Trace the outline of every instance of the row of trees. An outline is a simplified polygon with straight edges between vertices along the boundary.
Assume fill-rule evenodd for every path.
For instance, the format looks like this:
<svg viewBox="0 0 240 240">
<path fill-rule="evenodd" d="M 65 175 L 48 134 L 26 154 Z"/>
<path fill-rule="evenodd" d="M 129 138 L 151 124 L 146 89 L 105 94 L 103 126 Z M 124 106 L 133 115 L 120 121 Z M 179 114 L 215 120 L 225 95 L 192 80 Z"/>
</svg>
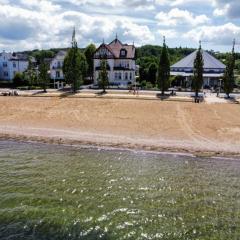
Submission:
<svg viewBox="0 0 240 240">
<path fill-rule="evenodd" d="M 69 51 L 67 57 L 65 58 L 63 70 L 65 75 L 66 82 L 72 84 L 74 93 L 76 92 L 82 82 L 86 67 L 86 57 L 79 51 L 75 37 L 75 30 L 74 30 L 72 43 L 72 47 Z M 151 63 L 148 68 L 146 75 L 148 77 L 157 83 L 157 87 L 161 90 L 161 94 L 164 95 L 165 91 L 169 88 L 170 70 L 170 61 L 169 57 L 168 48 L 164 37 L 163 43 L 163 47 L 161 49 L 160 57 L 158 63 Z M 204 62 L 202 54 L 201 42 L 199 46 L 194 63 L 194 72 L 193 81 L 192 85 L 195 92 L 195 98 L 197 99 L 199 96 L 199 92 L 202 87 L 203 83 Z M 227 55 L 226 70 L 224 76 L 224 88 L 227 95 L 229 98 L 229 94 L 232 92 L 234 85 L 234 79 L 235 57 L 235 50 L 234 52 L 235 41 L 233 45 L 232 53 Z M 104 93 L 107 86 L 109 82 L 108 83 L 107 63 L 106 59 L 102 59 L 101 62 L 99 78 L 99 85 L 103 90 Z M 90 60 L 89 63 L 90 66 L 88 74 L 91 74 L 93 71 L 93 66 L 92 57 L 95 50 L 95 46 L 91 46 L 86 50 Z"/>
<path fill-rule="evenodd" d="M 87 47 L 84 53 L 84 54 L 79 50 L 75 35 L 75 30 L 74 28 L 72 39 L 72 46 L 64 60 L 63 69 L 63 71 L 65 78 L 66 83 L 71 84 L 73 92 L 76 93 L 79 88 L 83 82 L 83 80 L 86 75 L 90 76 L 91 80 L 93 80 L 93 55 L 96 49 L 95 45 L 91 44 Z M 106 87 L 109 85 L 107 67 L 107 62 L 105 58 L 104 57 L 101 61 L 99 79 L 99 85 L 103 90 L 104 93 L 106 91 Z"/>
<path fill-rule="evenodd" d="M 33 88 L 33 87 L 42 88 L 45 93 L 50 81 L 49 72 L 49 64 L 42 59 L 40 61 L 39 67 L 37 70 L 36 68 L 31 61 L 29 61 L 29 65 L 28 70 L 22 73 L 16 73 L 16 74 L 13 79 L 13 85 L 16 87 L 22 86 L 26 87 L 27 86 Z"/>
<path fill-rule="evenodd" d="M 164 39 L 163 47 L 161 49 L 160 57 L 159 62 L 155 56 L 149 56 L 141 60 L 140 75 L 140 81 L 142 77 L 150 81 L 153 85 L 157 83 L 157 87 L 161 90 L 163 96 L 165 90 L 167 90 L 170 84 L 169 79 L 170 81 L 170 60 L 169 56 L 168 49 L 165 42 L 165 37 Z M 232 52 L 227 54 L 225 62 L 226 66 L 226 70 L 223 79 L 223 84 L 224 90 L 228 98 L 230 97 L 230 93 L 233 91 L 235 83 L 235 77 L 234 75 L 236 58 L 235 49 L 235 40 L 233 44 Z M 201 41 L 199 46 L 194 63 L 194 70 L 192 80 L 192 87 L 195 93 L 195 99 L 199 98 L 199 92 L 201 89 L 203 84 L 204 62 L 202 54 Z M 157 50 L 155 47 L 153 52 Z M 158 62 L 158 67 L 156 66 Z"/>
<path fill-rule="evenodd" d="M 162 96 L 169 87 L 170 83 L 170 65 L 174 60 L 169 57 L 169 50 L 166 44 L 164 36 L 163 47 L 154 46 L 151 48 L 148 46 L 144 46 L 141 51 L 137 50 L 137 55 L 143 56 L 144 55 L 148 55 L 145 57 L 140 57 L 138 61 L 140 65 L 140 82 L 144 78 L 153 86 L 157 86 L 157 88 L 161 90 Z M 82 84 L 86 76 L 89 76 L 91 82 L 92 82 L 94 69 L 93 68 L 93 55 L 96 49 L 95 45 L 91 44 L 83 51 L 78 47 L 75 35 L 75 28 L 72 37 L 72 46 L 64 60 L 63 71 L 66 83 L 71 84 L 73 92 L 76 92 Z M 38 73 L 37 74 L 30 60 L 29 69 L 24 74 L 24 80 L 28 81 L 29 84 L 41 86 L 45 92 L 49 82 L 49 64 L 44 60 L 49 57 L 53 57 L 53 51 L 49 50 L 50 51 L 41 51 L 35 52 L 35 57 L 39 65 Z M 192 79 L 192 86 L 195 92 L 195 97 L 198 98 L 199 92 L 203 84 L 203 68 L 204 64 L 202 54 L 201 44 L 200 44 L 194 64 L 194 75 Z M 234 74 L 236 55 L 234 49 L 235 44 L 234 42 L 232 53 L 227 55 L 226 60 L 226 64 L 227 66 L 224 77 L 224 87 L 225 91 L 228 96 L 232 92 L 234 85 Z M 101 62 L 99 78 L 99 85 L 104 91 L 108 85 L 107 63 L 106 59 L 102 59 Z M 176 50 L 179 55 L 189 53 L 194 49 L 184 49 L 180 48 Z M 157 58 L 155 55 L 157 54 L 161 56 Z M 16 78 L 20 78 L 20 76 L 16 76 Z"/>
<path fill-rule="evenodd" d="M 82 53 L 78 47 L 75 34 L 75 29 L 74 29 L 72 37 L 72 46 L 64 60 L 63 69 L 64 76 L 65 78 L 65 82 L 72 85 L 72 89 L 74 93 L 76 92 L 83 83 L 85 76 L 89 76 L 92 82 L 93 78 L 93 55 L 96 49 L 95 45 L 91 44 L 87 47 L 84 53 Z"/>
<path fill-rule="evenodd" d="M 75 91 L 82 84 L 84 79 L 88 78 L 91 83 L 93 79 L 93 55 L 96 49 L 95 45 L 91 44 L 85 49 L 79 49 L 75 37 L 75 31 L 74 29 L 72 43 L 72 48 L 68 52 L 64 62 L 63 70 L 65 75 L 66 82 L 73 85 L 73 90 Z M 50 71 L 49 73 L 50 65 L 49 60 L 53 58 L 60 49 L 52 49 L 48 50 L 35 50 L 32 52 L 25 52 L 31 56 L 29 59 L 29 66 L 27 70 L 23 73 L 17 73 L 14 78 L 13 81 L 15 87 L 23 86 L 25 87 L 27 86 L 31 88 L 42 88 L 45 92 L 50 83 Z M 34 59 L 37 61 L 32 61 Z"/>
</svg>

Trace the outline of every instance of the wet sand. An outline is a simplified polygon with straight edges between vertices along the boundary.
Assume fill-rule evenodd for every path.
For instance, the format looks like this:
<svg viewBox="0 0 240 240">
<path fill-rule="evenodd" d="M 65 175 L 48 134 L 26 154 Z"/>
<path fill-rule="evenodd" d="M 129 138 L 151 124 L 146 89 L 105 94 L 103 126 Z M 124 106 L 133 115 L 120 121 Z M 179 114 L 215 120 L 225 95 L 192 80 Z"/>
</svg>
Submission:
<svg viewBox="0 0 240 240">
<path fill-rule="evenodd" d="M 0 132 L 1 139 L 11 139 L 29 141 L 38 141 L 50 143 L 65 144 L 78 144 L 148 150 L 192 153 L 198 155 L 215 155 L 224 156 L 233 155 L 240 156 L 240 105 L 236 104 L 194 104 L 190 102 L 172 102 L 151 100 L 117 99 L 99 99 L 65 98 L 50 97 L 46 98 L 38 97 L 0 97 Z"/>
</svg>

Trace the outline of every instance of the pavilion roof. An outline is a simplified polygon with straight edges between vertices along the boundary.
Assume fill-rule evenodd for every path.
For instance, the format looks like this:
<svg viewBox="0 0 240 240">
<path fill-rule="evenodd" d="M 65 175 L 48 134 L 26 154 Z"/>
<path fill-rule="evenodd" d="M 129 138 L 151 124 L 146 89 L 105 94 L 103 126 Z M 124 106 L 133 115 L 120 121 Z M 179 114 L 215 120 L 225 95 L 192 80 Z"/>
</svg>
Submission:
<svg viewBox="0 0 240 240">
<path fill-rule="evenodd" d="M 204 62 L 204 68 L 207 69 L 225 69 L 226 67 L 224 64 L 207 52 L 203 50 L 202 49 L 202 53 Z M 195 51 L 178 62 L 171 66 L 171 68 L 193 68 L 195 59 L 196 57 L 197 50 Z"/>
</svg>

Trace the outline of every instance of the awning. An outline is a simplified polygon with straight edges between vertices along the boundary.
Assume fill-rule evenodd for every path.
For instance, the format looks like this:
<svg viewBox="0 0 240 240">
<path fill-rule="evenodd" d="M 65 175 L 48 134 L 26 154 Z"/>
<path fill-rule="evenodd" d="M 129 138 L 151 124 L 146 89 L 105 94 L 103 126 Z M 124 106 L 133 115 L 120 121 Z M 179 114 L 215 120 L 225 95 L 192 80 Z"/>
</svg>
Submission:
<svg viewBox="0 0 240 240">
<path fill-rule="evenodd" d="M 181 76 L 186 77 L 193 76 L 193 73 L 179 72 L 170 72 L 170 75 L 173 76 Z M 203 76 L 203 77 L 216 78 L 223 77 L 224 74 L 222 73 L 210 73 L 212 74 L 208 73 L 204 73 Z"/>
</svg>

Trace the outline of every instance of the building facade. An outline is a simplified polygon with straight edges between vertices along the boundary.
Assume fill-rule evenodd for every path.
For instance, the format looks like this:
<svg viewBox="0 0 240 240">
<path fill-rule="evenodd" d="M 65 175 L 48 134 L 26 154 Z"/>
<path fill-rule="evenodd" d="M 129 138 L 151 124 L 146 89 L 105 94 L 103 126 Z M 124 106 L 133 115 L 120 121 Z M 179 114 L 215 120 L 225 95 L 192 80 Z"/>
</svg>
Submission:
<svg viewBox="0 0 240 240">
<path fill-rule="evenodd" d="M 94 83 L 97 84 L 99 80 L 100 64 L 102 58 L 106 58 L 107 62 L 108 77 L 110 85 L 121 86 L 125 87 L 130 84 L 134 84 L 136 79 L 136 69 L 135 54 L 136 50 L 134 45 L 130 45 L 121 43 L 117 38 L 109 44 L 104 44 L 106 43 L 101 44 L 99 48 L 96 51 L 94 55 Z"/>
<path fill-rule="evenodd" d="M 204 63 L 204 69 L 203 76 L 204 80 L 203 85 L 204 88 L 213 87 L 217 87 L 220 85 L 220 81 L 223 77 L 225 70 L 226 66 L 224 64 L 204 50 L 202 50 L 202 54 Z M 185 80 L 184 85 L 187 87 L 191 87 L 193 74 L 194 70 L 194 62 L 196 58 L 196 55 L 197 51 L 195 51 L 189 55 L 181 60 L 175 64 L 171 66 L 171 75 L 174 76 L 180 76 L 184 77 Z"/>
<path fill-rule="evenodd" d="M 59 51 L 55 57 L 51 60 L 50 65 L 50 76 L 52 80 L 60 81 L 64 80 L 63 67 L 64 60 L 66 56 L 67 52 L 65 51 Z"/>
<path fill-rule="evenodd" d="M 15 77 L 16 73 L 22 73 L 28 69 L 29 63 L 28 56 L 23 54 L 13 53 L 8 53 L 4 51 L 1 53 L 0 54 L 0 80 L 6 82 L 12 82 L 13 78 Z"/>
</svg>

